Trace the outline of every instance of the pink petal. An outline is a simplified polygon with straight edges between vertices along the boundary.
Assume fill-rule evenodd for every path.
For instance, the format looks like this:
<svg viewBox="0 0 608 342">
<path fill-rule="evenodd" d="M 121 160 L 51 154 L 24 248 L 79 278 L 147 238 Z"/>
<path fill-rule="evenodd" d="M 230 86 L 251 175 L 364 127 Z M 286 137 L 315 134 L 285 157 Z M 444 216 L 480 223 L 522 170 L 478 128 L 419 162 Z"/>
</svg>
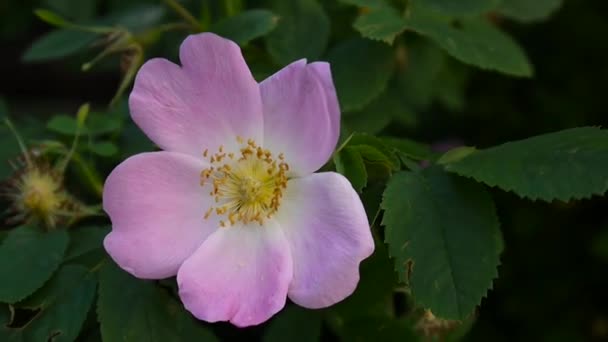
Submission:
<svg viewBox="0 0 608 342">
<path fill-rule="evenodd" d="M 374 244 L 366 214 L 360 199 L 346 178 L 336 173 L 316 173 L 303 178 L 290 180 L 276 219 L 281 226 L 290 244 L 294 266 L 294 276 L 289 288 L 289 298 L 296 303 L 307 308 L 320 308 L 329 306 L 342 300 L 354 292 L 359 279 L 359 265 L 361 261 L 371 255 L 374 249 Z"/>
<path fill-rule="evenodd" d="M 209 32 L 188 36 L 179 49 L 182 68 L 164 59 L 152 59 L 143 65 L 136 77 L 134 87 L 129 99 L 129 105 L 133 119 L 144 132 L 162 149 L 199 156 L 206 149 L 215 152 L 220 145 L 236 145 L 236 136 L 261 141 L 263 129 L 262 105 L 258 85 L 252 76 L 237 44 Z"/>
<path fill-rule="evenodd" d="M 103 207 L 112 220 L 112 232 L 105 238 L 104 245 L 109 254 L 123 269 L 140 278 L 157 279 L 174 276 L 182 262 L 191 255 L 217 226 L 216 222 L 203 220 L 203 217 L 212 200 L 207 191 L 199 186 L 200 172 L 205 166 L 201 161 L 187 155 L 171 152 L 154 152 L 134 155 L 116 167 L 108 177 L 104 186 Z"/>
<path fill-rule="evenodd" d="M 209 322 L 228 321 L 239 327 L 261 324 L 284 307 L 289 283 L 292 277 L 292 263 L 287 242 L 279 227 L 269 222 L 262 227 L 256 223 L 246 226 L 233 226 L 220 229 L 210 236 L 196 252 L 180 268 L 177 277 L 180 297 L 186 308 L 196 317 Z"/>
<path fill-rule="evenodd" d="M 260 86 L 262 97 L 264 117 L 264 146 L 276 153 L 283 152 L 290 167 L 294 174 L 301 176 L 309 174 L 319 169 L 330 157 L 336 145 L 339 133 L 339 110 L 329 70 L 326 63 L 315 63 L 307 65 L 305 60 L 300 60 L 289 65 L 262 82 Z"/>
</svg>

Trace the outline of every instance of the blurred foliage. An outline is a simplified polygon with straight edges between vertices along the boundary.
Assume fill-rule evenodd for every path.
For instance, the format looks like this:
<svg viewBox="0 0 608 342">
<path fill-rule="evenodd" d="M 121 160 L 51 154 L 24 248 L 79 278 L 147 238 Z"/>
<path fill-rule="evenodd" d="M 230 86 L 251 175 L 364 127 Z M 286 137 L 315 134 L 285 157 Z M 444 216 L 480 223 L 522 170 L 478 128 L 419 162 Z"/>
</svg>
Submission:
<svg viewBox="0 0 608 342">
<path fill-rule="evenodd" d="M 10 117 L 28 147 L 25 152 L 7 126 L 0 124 L 0 178 L 11 180 L 22 170 L 23 158 L 41 156 L 52 166 L 66 164 L 64 187 L 97 212 L 93 216 L 51 230 L 35 223 L 3 224 L 0 233 L 0 341 L 209 341 L 222 340 L 369 341 L 499 341 L 524 340 L 571 341 L 608 339 L 608 312 L 604 294 L 608 283 L 608 202 L 602 196 L 608 189 L 608 133 L 599 127 L 606 124 L 604 88 L 608 79 L 608 45 L 602 41 L 608 33 L 608 2 L 598 0 L 102 0 L 6 0 L 0 3 L 0 39 L 4 45 L 0 60 L 0 118 Z M 207 324 L 194 320 L 180 304 L 174 280 L 139 281 L 113 265 L 101 244 L 110 222 L 99 210 L 104 177 L 123 159 L 155 147 L 129 118 L 126 97 L 136 71 L 148 58 L 163 57 L 178 62 L 178 46 L 188 33 L 212 31 L 238 42 L 257 80 L 263 79 L 296 59 L 330 61 L 342 111 L 342 138 L 332 159 L 324 169 L 343 173 L 362 197 L 376 241 L 376 253 L 361 264 L 361 280 L 354 294 L 342 302 L 322 310 L 306 310 L 291 303 L 268 322 L 258 327 L 238 329 L 226 324 Z M 73 115 L 84 101 L 93 103 L 90 114 Z"/>
</svg>

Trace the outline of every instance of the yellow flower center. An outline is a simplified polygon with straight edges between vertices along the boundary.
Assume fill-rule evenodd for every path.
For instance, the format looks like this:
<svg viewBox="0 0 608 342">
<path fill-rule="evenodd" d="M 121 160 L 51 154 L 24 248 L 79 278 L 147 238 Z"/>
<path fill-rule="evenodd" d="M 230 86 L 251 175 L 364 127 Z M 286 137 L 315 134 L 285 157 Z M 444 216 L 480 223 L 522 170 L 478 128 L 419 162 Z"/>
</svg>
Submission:
<svg viewBox="0 0 608 342">
<path fill-rule="evenodd" d="M 21 190 L 22 202 L 23 207 L 44 217 L 46 217 L 57 208 L 61 206 L 61 199 L 59 194 L 60 184 L 50 175 L 38 172 L 38 170 L 34 170 L 31 172 L 26 174 L 22 180 Z"/>
<path fill-rule="evenodd" d="M 218 152 L 210 154 L 208 150 L 204 151 L 203 156 L 209 159 L 210 166 L 201 171 L 201 186 L 211 185 L 211 195 L 217 205 L 209 207 L 203 218 L 207 219 L 214 214 L 224 218 L 219 221 L 220 226 L 234 225 L 238 222 L 246 223 L 257 222 L 262 225 L 265 219 L 271 218 L 274 213 L 278 210 L 283 193 L 287 185 L 287 172 L 289 168 L 282 153 L 278 155 L 275 160 L 272 152 L 259 146 L 251 138 L 246 142 L 238 136 L 237 141 L 241 147 L 238 154 L 224 152 L 223 146 L 219 147 Z"/>
</svg>

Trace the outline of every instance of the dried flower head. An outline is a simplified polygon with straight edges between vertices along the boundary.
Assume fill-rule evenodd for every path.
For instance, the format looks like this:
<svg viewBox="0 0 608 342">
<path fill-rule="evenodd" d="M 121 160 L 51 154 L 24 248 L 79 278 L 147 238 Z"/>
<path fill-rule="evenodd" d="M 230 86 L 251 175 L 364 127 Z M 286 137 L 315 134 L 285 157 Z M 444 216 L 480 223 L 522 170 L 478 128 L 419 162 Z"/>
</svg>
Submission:
<svg viewBox="0 0 608 342">
<path fill-rule="evenodd" d="M 59 224 L 69 224 L 79 218 L 90 214 L 90 210 L 73 196 L 64 188 L 63 169 L 54 167 L 35 149 L 27 149 L 10 121 L 5 120 L 6 125 L 13 131 L 21 149 L 21 156 L 10 164 L 14 170 L 13 175 L 0 186 L 0 195 L 8 200 L 10 204 L 7 212 L 9 216 L 7 223 L 12 224 L 31 222 L 42 223 L 47 229 L 53 229 Z"/>
</svg>

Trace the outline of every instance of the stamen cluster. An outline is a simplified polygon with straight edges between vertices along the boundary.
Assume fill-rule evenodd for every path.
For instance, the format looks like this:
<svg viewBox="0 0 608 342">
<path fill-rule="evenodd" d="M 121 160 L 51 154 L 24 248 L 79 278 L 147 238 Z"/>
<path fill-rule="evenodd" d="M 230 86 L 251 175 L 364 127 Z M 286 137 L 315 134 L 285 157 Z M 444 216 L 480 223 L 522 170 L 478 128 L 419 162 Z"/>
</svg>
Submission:
<svg viewBox="0 0 608 342">
<path fill-rule="evenodd" d="M 246 224 L 257 221 L 261 226 L 266 218 L 270 218 L 278 210 L 283 193 L 287 185 L 289 165 L 285 161 L 285 156 L 281 153 L 274 159 L 272 152 L 257 145 L 253 139 L 245 140 L 237 136 L 237 141 L 241 147 L 236 154 L 232 152 L 225 152 L 223 146 L 219 147 L 218 152 L 211 154 L 207 149 L 203 153 L 203 157 L 208 158 L 210 166 L 200 172 L 200 186 L 211 185 L 210 194 L 218 205 L 209 207 L 203 218 L 207 219 L 214 213 L 219 216 L 225 216 L 225 220 L 219 220 L 220 226 L 235 225 L 238 221 Z"/>
</svg>

